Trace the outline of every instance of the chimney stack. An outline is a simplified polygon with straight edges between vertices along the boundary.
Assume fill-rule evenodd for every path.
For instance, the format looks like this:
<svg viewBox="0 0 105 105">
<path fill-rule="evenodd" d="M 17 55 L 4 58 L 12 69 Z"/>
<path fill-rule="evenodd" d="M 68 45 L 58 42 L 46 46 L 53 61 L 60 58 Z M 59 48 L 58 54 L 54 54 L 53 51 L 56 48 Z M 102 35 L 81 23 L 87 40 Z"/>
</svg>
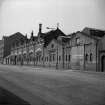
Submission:
<svg viewBox="0 0 105 105">
<path fill-rule="evenodd" d="M 42 31 L 42 24 L 40 22 L 39 27 L 39 33 L 43 32 Z"/>
</svg>

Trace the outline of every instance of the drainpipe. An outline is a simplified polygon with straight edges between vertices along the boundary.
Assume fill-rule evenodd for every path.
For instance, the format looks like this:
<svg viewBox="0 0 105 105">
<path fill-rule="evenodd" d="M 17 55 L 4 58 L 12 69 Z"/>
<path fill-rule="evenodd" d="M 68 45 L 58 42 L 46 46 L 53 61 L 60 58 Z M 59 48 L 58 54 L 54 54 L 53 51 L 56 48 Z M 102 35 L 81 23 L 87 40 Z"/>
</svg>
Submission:
<svg viewBox="0 0 105 105">
<path fill-rule="evenodd" d="M 98 70 L 98 65 L 99 67 L 98 62 L 98 39 L 96 42 L 96 73 Z"/>
<path fill-rule="evenodd" d="M 64 43 L 63 46 L 62 56 L 63 60 L 62 58 L 63 62 L 63 70 L 64 68 Z"/>
<path fill-rule="evenodd" d="M 84 46 L 84 71 L 86 68 L 85 57 L 85 43 Z"/>
<path fill-rule="evenodd" d="M 35 65 L 35 42 L 33 43 L 34 51 L 34 67 Z"/>
<path fill-rule="evenodd" d="M 57 44 L 57 58 L 56 69 L 58 69 L 58 41 Z"/>
<path fill-rule="evenodd" d="M 44 53 L 44 42 L 43 45 L 43 68 L 45 66 L 44 63 L 45 58 Z"/>
</svg>

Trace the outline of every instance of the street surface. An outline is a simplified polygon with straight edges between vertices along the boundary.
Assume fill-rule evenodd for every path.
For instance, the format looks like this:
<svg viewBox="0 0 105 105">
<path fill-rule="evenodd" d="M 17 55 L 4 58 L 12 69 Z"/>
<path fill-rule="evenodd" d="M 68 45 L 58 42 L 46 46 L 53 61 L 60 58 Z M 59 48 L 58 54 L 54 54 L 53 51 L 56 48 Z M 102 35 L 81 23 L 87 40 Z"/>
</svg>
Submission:
<svg viewBox="0 0 105 105">
<path fill-rule="evenodd" d="M 68 70 L 58 70 L 43 68 L 23 66 L 2 65 L 0 65 L 0 66 L 0 87 L 2 87 L 12 92 L 23 99 L 29 102 L 30 104 L 35 105 L 105 105 L 105 72 L 88 72 Z"/>
</svg>

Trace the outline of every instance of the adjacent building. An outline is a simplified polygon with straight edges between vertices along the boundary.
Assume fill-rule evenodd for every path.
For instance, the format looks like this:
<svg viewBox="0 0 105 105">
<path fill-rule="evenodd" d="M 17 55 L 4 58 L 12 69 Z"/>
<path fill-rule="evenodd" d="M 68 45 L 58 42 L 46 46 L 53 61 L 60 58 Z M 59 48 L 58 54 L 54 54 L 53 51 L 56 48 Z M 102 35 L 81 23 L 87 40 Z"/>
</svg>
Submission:
<svg viewBox="0 0 105 105">
<path fill-rule="evenodd" d="M 0 40 L 0 63 L 3 63 L 4 49 L 4 45 L 3 40 Z"/>
<path fill-rule="evenodd" d="M 76 32 L 75 35 L 74 34 L 71 40 L 72 40 L 72 48 L 71 53 L 72 57 L 71 58 L 71 62 L 72 68 L 76 69 L 80 68 L 81 70 L 100 71 L 105 71 L 105 66 L 104 68 L 105 63 L 103 59 L 104 59 L 104 53 L 101 52 L 104 52 L 104 47 L 105 49 L 104 45 L 105 45 L 103 40 L 104 40 L 105 35 L 105 31 L 95 29 L 91 28 L 85 28 L 80 32 Z"/>
<path fill-rule="evenodd" d="M 18 46 L 19 46 L 24 43 L 25 37 L 25 36 L 18 32 L 14 34 L 9 36 L 3 36 L 3 41 L 2 39 L 3 44 L 2 42 L 3 46 L 2 44 L 3 48 L 3 62 L 7 64 L 9 64 L 10 60 L 10 59 L 8 59 L 12 52 L 14 54 L 15 53 L 16 55 L 15 47 Z M 11 61 L 12 61 L 13 58 L 11 58 Z M 14 61 L 14 63 L 15 63 L 15 62 Z"/>
</svg>

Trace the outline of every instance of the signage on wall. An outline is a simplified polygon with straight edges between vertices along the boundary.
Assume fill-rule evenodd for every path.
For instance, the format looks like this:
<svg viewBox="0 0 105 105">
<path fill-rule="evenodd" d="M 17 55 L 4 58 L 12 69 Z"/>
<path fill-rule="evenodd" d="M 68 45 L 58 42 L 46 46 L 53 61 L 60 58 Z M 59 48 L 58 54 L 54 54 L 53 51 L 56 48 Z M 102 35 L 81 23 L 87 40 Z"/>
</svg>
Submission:
<svg viewBox="0 0 105 105">
<path fill-rule="evenodd" d="M 38 52 L 43 50 L 41 48 L 37 48 L 35 52 Z"/>
<path fill-rule="evenodd" d="M 47 51 L 49 51 L 49 53 L 52 53 L 56 51 L 56 49 L 52 49 Z"/>
</svg>

